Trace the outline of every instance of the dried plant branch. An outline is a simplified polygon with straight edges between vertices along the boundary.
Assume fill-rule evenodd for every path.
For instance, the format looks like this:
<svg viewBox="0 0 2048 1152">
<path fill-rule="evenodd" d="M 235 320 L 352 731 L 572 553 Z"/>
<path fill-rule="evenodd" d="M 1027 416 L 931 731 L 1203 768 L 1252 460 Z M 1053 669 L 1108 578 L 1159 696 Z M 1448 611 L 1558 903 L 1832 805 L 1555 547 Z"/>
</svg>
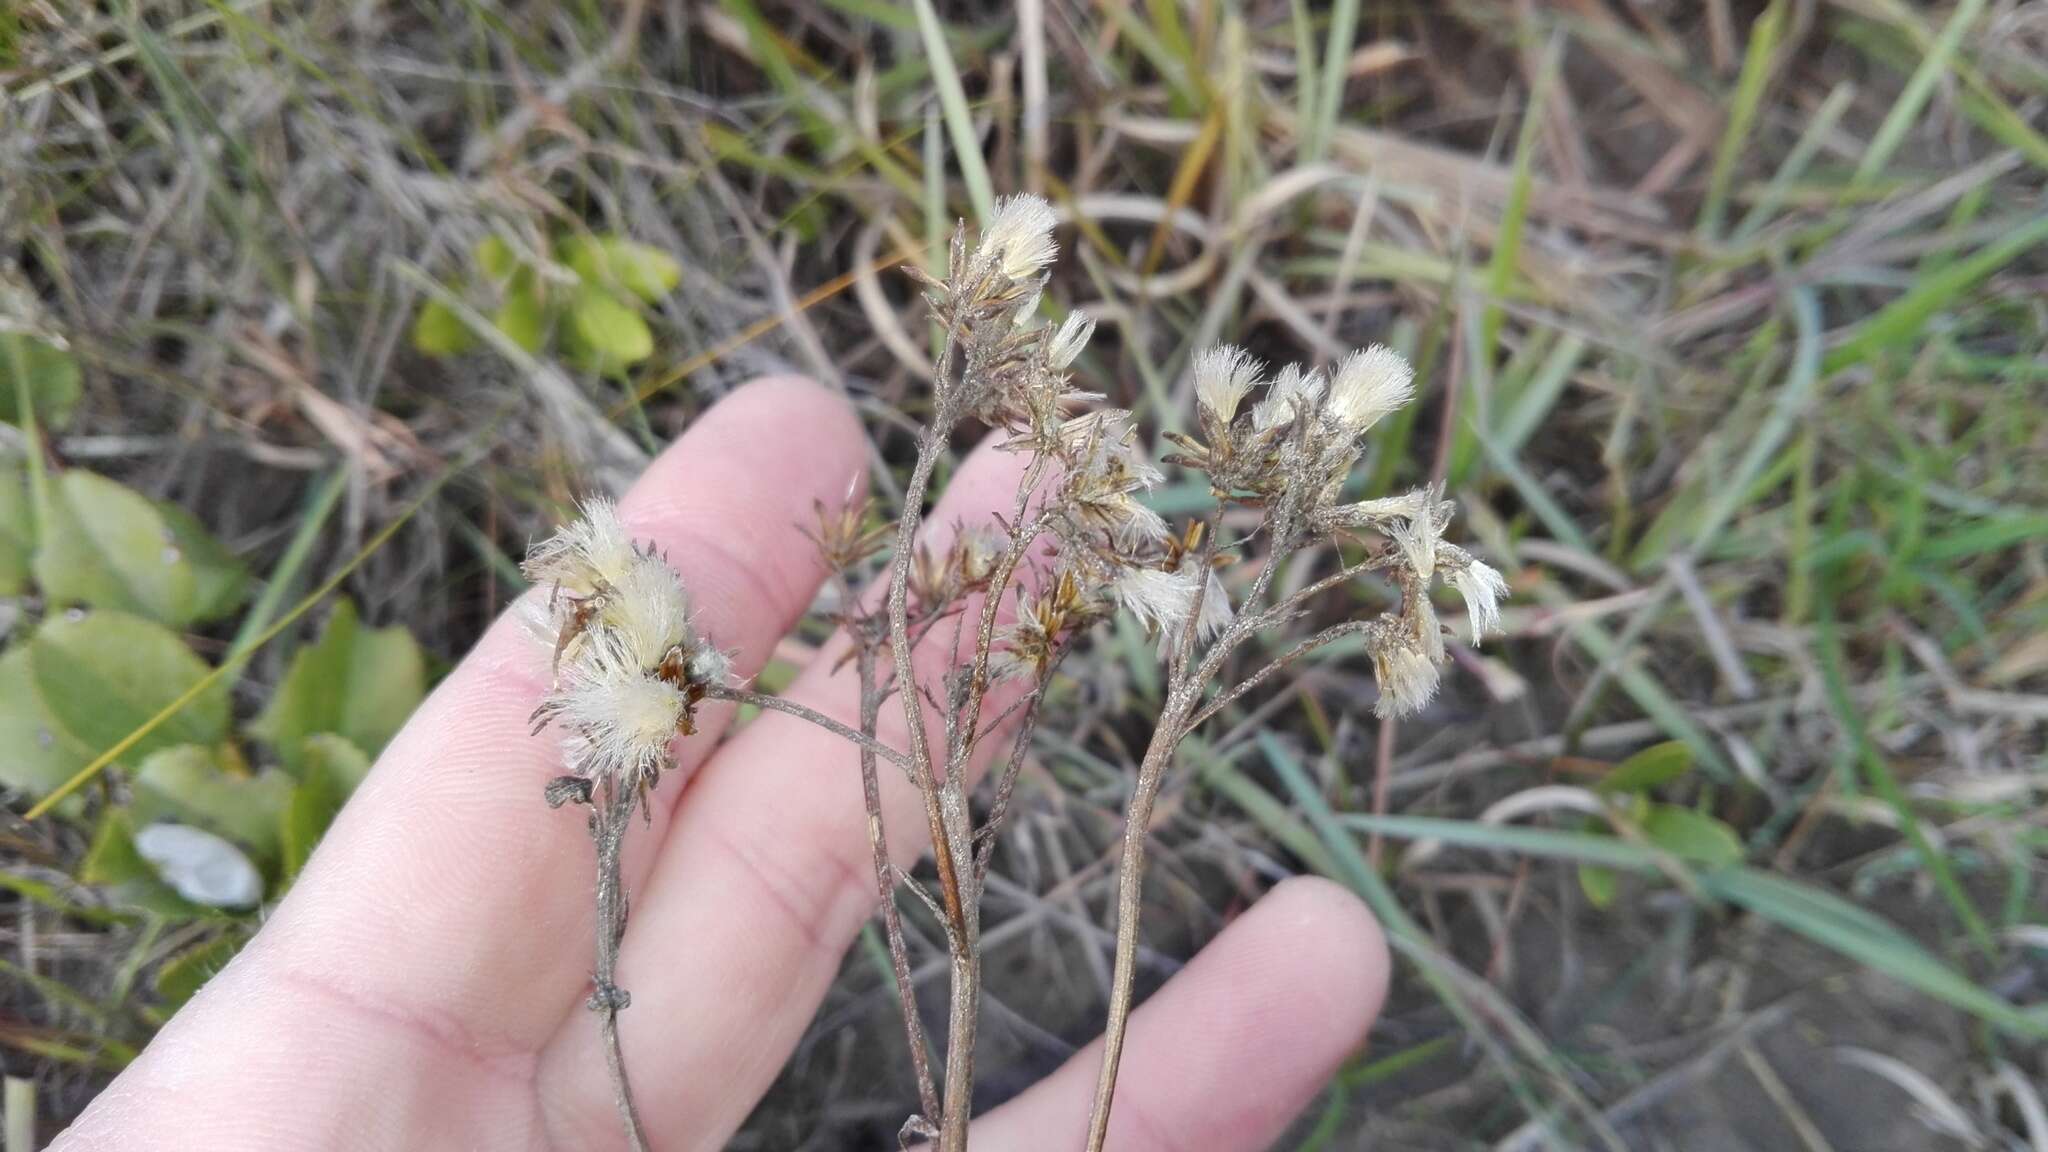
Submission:
<svg viewBox="0 0 2048 1152">
<path fill-rule="evenodd" d="M 711 685 L 704 689 L 704 698 L 722 700 L 744 705 L 750 705 L 796 717 L 841 737 L 858 746 L 865 755 L 877 756 L 901 767 L 910 767 L 911 761 L 908 756 L 882 742 L 872 734 L 858 730 L 832 718 L 817 710 L 785 698 L 734 687 Z"/>
<path fill-rule="evenodd" d="M 573 773 L 549 788 L 549 801 L 590 803 L 598 854 L 598 961 L 594 993 L 622 1121 L 635 1148 L 643 1147 L 617 1036 L 617 1013 L 628 1001 L 613 976 L 626 907 L 617 861 L 632 812 L 672 764 L 671 740 L 694 733 L 695 708 L 707 698 L 753 705 L 807 721 L 857 747 L 875 885 L 920 1103 L 899 1137 L 935 1141 L 938 1152 L 965 1152 L 971 1119 L 982 971 L 981 899 L 1053 677 L 1068 652 L 1099 621 L 1126 610 L 1158 639 L 1168 688 L 1130 793 L 1118 862 L 1117 921 L 1104 1054 L 1090 1117 L 1088 1148 L 1103 1148 L 1132 1005 L 1147 843 L 1157 800 L 1180 744 L 1194 728 L 1333 639 L 1362 636 L 1382 693 L 1375 710 L 1384 718 L 1420 710 L 1434 691 L 1447 654 L 1429 594 L 1438 576 L 1464 595 L 1476 637 L 1496 626 L 1500 575 L 1441 537 L 1452 511 L 1434 488 L 1348 504 L 1339 500 L 1367 429 L 1411 398 L 1407 364 L 1381 347 L 1352 354 L 1325 376 L 1292 366 L 1270 380 L 1248 355 L 1224 347 L 1195 358 L 1196 433 L 1167 435 L 1175 451 L 1163 459 L 1207 474 L 1215 505 L 1177 533 L 1139 498 L 1163 476 L 1143 455 L 1129 411 L 1078 408 L 1100 398 L 1076 389 L 1067 371 L 1093 330 L 1084 316 L 1047 329 L 1033 321 L 1053 249 L 1051 208 L 1032 196 L 1004 201 L 973 248 L 957 230 L 943 277 L 911 268 L 945 334 L 932 374 L 933 401 L 894 523 L 871 524 L 864 499 L 819 514 L 811 536 L 831 577 L 860 688 L 859 728 L 805 705 L 738 686 L 724 656 L 695 635 L 680 585 L 660 557 L 631 543 L 608 505 L 587 505 L 584 519 L 532 551 L 526 568 L 546 586 L 558 680 L 535 718 L 564 728 Z M 962 528 L 943 549 L 919 545 L 931 482 L 957 425 L 971 419 L 1001 428 L 1027 463 L 1001 531 Z M 1232 683 L 1223 678 L 1234 654 L 1256 636 L 1307 615 L 1314 600 L 1376 570 L 1389 574 L 1401 602 L 1371 619 L 1335 621 Z M 943 1070 L 932 1069 L 896 890 L 900 884 L 933 913 L 945 932 L 949 990 Z M 936 863 L 934 891 L 908 878 L 891 860 L 878 768 L 884 759 L 901 768 L 918 794 Z M 1354 536 L 1378 540 L 1375 551 L 1267 604 L 1282 565 L 1308 544 Z M 970 771 L 989 737 L 1014 727 L 980 827 L 971 815 Z M 881 605 L 864 608 L 852 585 L 888 549 Z M 894 696 L 908 727 L 903 751 L 880 742 L 879 716 Z M 1257 509 L 1257 529 L 1223 548 L 1224 509 Z M 1234 606 L 1218 569 L 1256 561 L 1256 570 Z M 933 630 L 951 620 L 950 663 L 930 668 Z M 1015 695 L 991 696 L 1002 680 L 1018 681 Z"/>
</svg>

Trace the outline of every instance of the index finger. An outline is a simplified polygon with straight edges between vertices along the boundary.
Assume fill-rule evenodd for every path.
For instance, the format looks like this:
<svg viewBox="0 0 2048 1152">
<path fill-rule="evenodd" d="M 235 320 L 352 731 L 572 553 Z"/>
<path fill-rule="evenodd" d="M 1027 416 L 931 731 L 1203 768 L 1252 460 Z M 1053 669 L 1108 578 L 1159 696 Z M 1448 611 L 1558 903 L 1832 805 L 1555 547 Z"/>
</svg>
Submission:
<svg viewBox="0 0 2048 1152">
<path fill-rule="evenodd" d="M 417 1011 L 488 1047 L 522 1051 L 539 1044 L 587 989 L 593 915 L 591 849 L 582 817 L 544 808 L 542 786 L 564 769 L 556 733 L 531 733 L 528 718 L 549 684 L 549 645 L 530 634 L 517 606 L 505 613 L 398 736 L 342 815 L 258 941 L 261 960 L 350 1001 Z M 814 501 L 835 507 L 864 473 L 864 433 L 843 399 L 807 381 L 785 378 L 756 382 L 718 404 L 654 462 L 621 503 L 620 513 L 635 538 L 660 548 L 692 594 L 703 635 L 734 652 L 738 674 L 753 675 L 810 602 L 823 573 L 798 525 L 812 519 Z M 630 890 L 650 863 L 688 774 L 715 744 L 731 708 L 705 705 L 698 735 L 676 746 L 678 769 L 656 791 L 651 827 L 628 837 L 623 876 Z"/>
</svg>

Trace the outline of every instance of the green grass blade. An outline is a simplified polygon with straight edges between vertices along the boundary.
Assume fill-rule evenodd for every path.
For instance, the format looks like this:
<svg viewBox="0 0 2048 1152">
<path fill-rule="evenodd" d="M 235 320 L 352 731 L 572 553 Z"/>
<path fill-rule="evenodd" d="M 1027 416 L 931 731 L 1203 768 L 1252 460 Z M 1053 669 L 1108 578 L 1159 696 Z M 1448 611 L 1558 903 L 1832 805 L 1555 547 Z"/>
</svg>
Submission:
<svg viewBox="0 0 2048 1152">
<path fill-rule="evenodd" d="M 1697 236 L 1710 243 L 1719 235 L 1738 157 L 1751 146 L 1750 134 L 1758 112 L 1784 22 L 1785 0 L 1774 0 L 1753 25 L 1742 68 L 1712 168 L 1707 193 L 1698 219 Z"/>
<path fill-rule="evenodd" d="M 1850 187 L 1854 190 L 1884 171 L 1909 130 L 1920 115 L 1935 86 L 1949 68 L 1949 63 L 1964 33 L 1983 12 L 1984 0 L 1962 0 L 1924 55 L 1866 149 L 1855 171 Z"/>
<path fill-rule="evenodd" d="M 914 0 L 919 28 L 935 87 L 970 200 L 980 221 L 985 225 L 993 213 L 995 200 L 992 183 L 981 150 L 962 83 L 942 26 L 930 0 Z"/>
<path fill-rule="evenodd" d="M 1904 294 L 1857 327 L 1845 340 L 1827 353 L 1823 370 L 1829 374 L 1864 361 L 1879 351 L 1907 342 L 1919 334 L 1930 317 L 1954 303 L 1958 297 L 2007 264 L 2048 241 L 2048 214 L 2038 215 L 1964 259 L 1952 263 L 1934 275 L 1920 279 Z"/>
</svg>

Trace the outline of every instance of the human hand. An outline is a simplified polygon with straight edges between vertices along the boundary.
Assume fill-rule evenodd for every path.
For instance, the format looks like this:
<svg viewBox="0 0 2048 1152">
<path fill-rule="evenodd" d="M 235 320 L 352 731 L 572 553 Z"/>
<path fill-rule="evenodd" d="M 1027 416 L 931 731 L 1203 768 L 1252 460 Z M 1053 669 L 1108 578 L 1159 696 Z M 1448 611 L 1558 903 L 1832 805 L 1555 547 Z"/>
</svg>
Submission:
<svg viewBox="0 0 2048 1152">
<path fill-rule="evenodd" d="M 529 732 L 528 717 L 547 687 L 549 653 L 507 612 L 390 745 L 265 927 L 52 1147 L 56 1149 L 589 1149 L 624 1145 L 588 996 L 593 928 L 591 845 L 582 818 L 545 807 L 540 792 L 562 769 L 558 737 Z M 793 717 L 766 712 L 722 742 L 731 708 L 706 702 L 697 734 L 678 743 L 675 776 L 652 793 L 651 824 L 628 835 L 622 872 L 633 904 L 618 975 L 633 1002 L 619 1017 L 625 1060 L 653 1149 L 722 1147 L 784 1065 L 876 901 L 854 746 Z M 1284 883 L 1228 928 L 1133 1017 L 1108 1146 L 1114 1149 L 1256 1149 L 1268 1145 L 1362 1037 L 1383 998 L 1389 961 L 1377 925 L 1346 892 L 1319 879 Z M 703 631 L 751 677 L 810 603 L 823 573 L 798 525 L 810 521 L 814 499 L 832 506 L 866 465 L 864 433 L 841 399 L 801 380 L 757 381 L 714 408 L 643 475 L 620 509 L 633 534 L 660 547 L 693 593 Z M 1079 1147 L 1099 1059 L 1092 1046 L 1034 1088 L 974 1122 L 977 1150 Z M 1008 504 L 1022 461 L 984 449 L 963 464 L 929 523 L 939 532 Z M 858 692 L 827 646 L 786 695 L 851 721 Z M 884 805 L 897 849 L 920 851 L 921 800 L 898 774 L 884 773 Z"/>
</svg>

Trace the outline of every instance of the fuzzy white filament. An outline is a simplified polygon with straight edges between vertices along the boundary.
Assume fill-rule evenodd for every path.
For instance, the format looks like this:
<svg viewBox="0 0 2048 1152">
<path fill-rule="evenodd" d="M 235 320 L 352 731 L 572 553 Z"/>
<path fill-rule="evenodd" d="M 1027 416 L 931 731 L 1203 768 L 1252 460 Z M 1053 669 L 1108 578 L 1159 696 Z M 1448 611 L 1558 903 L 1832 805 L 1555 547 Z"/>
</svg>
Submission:
<svg viewBox="0 0 2048 1152">
<path fill-rule="evenodd" d="M 1095 320 L 1077 311 L 1069 314 L 1047 343 L 1047 358 L 1051 367 L 1057 370 L 1064 369 L 1074 361 L 1091 337 L 1095 327 Z"/>
<path fill-rule="evenodd" d="M 1413 372 L 1404 357 L 1382 345 L 1374 345 L 1369 348 L 1351 353 L 1335 369 L 1327 400 L 1327 412 L 1351 435 L 1360 435 L 1385 416 L 1407 404 L 1413 395 Z"/>
<path fill-rule="evenodd" d="M 1196 625 L 1197 641 L 1207 641 L 1228 625 L 1233 613 L 1227 594 L 1216 576 L 1209 570 L 1190 566 L 1174 573 L 1142 568 L 1127 569 L 1118 575 L 1111 588 L 1114 596 L 1148 632 L 1159 634 L 1163 651 L 1177 642 L 1191 612 L 1197 611 L 1197 593 L 1201 595 Z"/>
<path fill-rule="evenodd" d="M 1233 420 L 1242 400 L 1259 380 L 1261 365 L 1241 349 L 1225 345 L 1205 350 L 1194 357 L 1192 368 L 1198 404 L 1225 425 Z"/>
<path fill-rule="evenodd" d="M 981 270 L 998 269 L 1012 281 L 1022 281 L 1034 276 L 1049 264 L 1058 253 L 1052 235 L 1058 218 L 1046 200 L 1034 195 L 1020 194 L 999 201 L 994 215 L 983 232 L 974 256 L 974 266 Z"/>
<path fill-rule="evenodd" d="M 527 578 L 536 584 L 552 585 L 575 597 L 588 597 L 602 587 L 620 582 L 638 555 L 612 501 L 593 496 L 580 503 L 580 516 L 553 536 L 529 549 L 522 568 Z"/>
<path fill-rule="evenodd" d="M 1452 573 L 1449 578 L 1467 606 L 1472 632 L 1472 642 L 1475 648 L 1486 634 L 1501 631 L 1499 602 L 1509 589 L 1501 573 L 1483 562 L 1472 560 L 1462 568 Z"/>
</svg>

